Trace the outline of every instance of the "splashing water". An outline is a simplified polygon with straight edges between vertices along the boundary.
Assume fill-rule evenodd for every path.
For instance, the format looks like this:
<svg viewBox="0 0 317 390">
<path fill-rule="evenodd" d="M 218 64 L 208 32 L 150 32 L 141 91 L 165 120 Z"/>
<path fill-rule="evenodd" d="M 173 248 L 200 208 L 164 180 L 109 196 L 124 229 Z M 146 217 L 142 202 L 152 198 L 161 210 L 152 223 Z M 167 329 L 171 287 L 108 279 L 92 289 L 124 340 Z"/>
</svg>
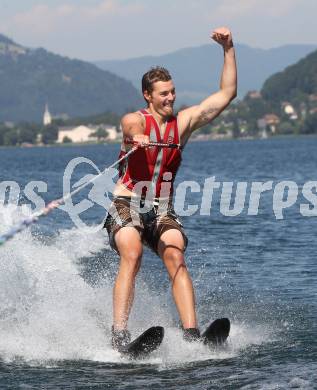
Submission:
<svg viewBox="0 0 317 390">
<path fill-rule="evenodd" d="M 111 349 L 109 340 L 112 317 L 112 287 L 117 261 L 115 255 L 111 253 L 104 232 L 91 233 L 73 228 L 59 231 L 55 237 L 47 242 L 44 237 L 32 235 L 30 230 L 24 231 L 0 249 L 0 337 L 1 341 L 0 354 L 2 360 L 9 362 L 21 359 L 29 363 L 33 361 L 44 363 L 62 360 L 88 360 L 108 362 L 122 362 L 120 355 Z M 136 302 L 130 319 L 131 331 L 134 336 L 151 325 L 159 324 L 165 326 L 166 336 L 162 346 L 146 363 L 162 364 L 162 367 L 199 360 L 216 359 L 224 359 L 234 356 L 242 349 L 251 344 L 259 344 L 271 338 L 270 331 L 262 329 L 251 328 L 244 324 L 233 324 L 229 344 L 225 350 L 210 352 L 204 345 L 187 343 L 182 340 L 181 331 L 175 327 L 170 317 L 170 310 L 162 305 L 162 297 L 148 287 L 144 276 L 138 280 Z M 88 266 L 94 268 L 94 258 L 106 254 L 113 264 L 97 283 L 90 283 L 83 277 L 81 259 L 88 258 Z M 6 221 L 11 221 L 7 214 L 12 212 L 11 207 L 1 207 L 2 231 L 7 228 Z"/>
</svg>

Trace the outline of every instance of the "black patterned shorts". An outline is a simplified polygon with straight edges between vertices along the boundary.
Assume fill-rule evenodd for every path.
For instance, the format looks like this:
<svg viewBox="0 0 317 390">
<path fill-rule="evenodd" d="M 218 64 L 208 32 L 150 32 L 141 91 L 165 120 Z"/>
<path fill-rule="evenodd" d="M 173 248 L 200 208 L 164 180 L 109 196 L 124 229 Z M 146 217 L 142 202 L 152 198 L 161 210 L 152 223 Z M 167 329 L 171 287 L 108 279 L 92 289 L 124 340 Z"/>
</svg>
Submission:
<svg viewBox="0 0 317 390">
<path fill-rule="evenodd" d="M 147 206 L 146 212 L 140 212 L 139 203 L 137 204 L 130 197 L 118 196 L 113 201 L 104 224 L 109 236 L 109 241 L 112 248 L 118 253 L 114 238 L 115 235 L 120 228 L 130 226 L 136 228 L 140 234 L 142 242 L 150 248 L 157 254 L 158 244 L 160 238 L 165 231 L 172 229 L 176 229 L 181 232 L 184 240 L 184 251 L 185 251 L 188 241 L 182 225 L 172 206 L 170 200 L 165 204 Z"/>
</svg>

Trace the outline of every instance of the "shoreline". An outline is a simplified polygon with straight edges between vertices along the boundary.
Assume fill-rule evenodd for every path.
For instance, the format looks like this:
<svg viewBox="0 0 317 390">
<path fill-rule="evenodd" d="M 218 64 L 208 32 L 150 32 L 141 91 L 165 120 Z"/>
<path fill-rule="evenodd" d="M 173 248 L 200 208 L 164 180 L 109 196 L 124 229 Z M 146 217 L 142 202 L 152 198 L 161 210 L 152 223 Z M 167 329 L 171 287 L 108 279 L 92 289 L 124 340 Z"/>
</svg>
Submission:
<svg viewBox="0 0 317 390">
<path fill-rule="evenodd" d="M 266 138 L 248 136 L 244 137 L 239 137 L 235 138 L 231 137 L 226 137 L 211 135 L 213 136 L 201 134 L 196 137 L 189 139 L 188 143 L 195 142 L 203 142 L 232 141 L 257 141 L 255 140 L 265 141 L 273 139 L 284 139 L 307 138 L 313 138 L 317 137 L 317 134 L 294 134 L 280 135 L 270 136 Z M 93 142 L 71 143 L 63 143 L 41 144 L 14 145 L 0 145 L 0 149 L 15 148 L 21 149 L 36 148 L 64 147 L 96 146 L 97 145 L 103 146 L 120 144 L 121 140 L 116 141 L 108 142 Z"/>
</svg>

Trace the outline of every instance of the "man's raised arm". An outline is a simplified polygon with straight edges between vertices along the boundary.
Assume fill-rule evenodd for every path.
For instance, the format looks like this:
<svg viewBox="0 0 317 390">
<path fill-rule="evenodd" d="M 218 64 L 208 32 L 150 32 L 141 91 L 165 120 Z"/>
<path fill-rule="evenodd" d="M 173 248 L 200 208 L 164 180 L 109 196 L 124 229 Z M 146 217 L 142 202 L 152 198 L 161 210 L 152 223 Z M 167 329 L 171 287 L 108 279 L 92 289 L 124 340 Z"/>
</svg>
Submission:
<svg viewBox="0 0 317 390">
<path fill-rule="evenodd" d="M 221 45 L 224 50 L 224 62 L 219 91 L 209 96 L 198 105 L 190 107 L 180 112 L 178 116 L 178 119 L 181 130 L 185 132 L 187 136 L 186 139 L 195 130 L 207 124 L 220 114 L 236 96 L 237 92 L 237 72 L 234 47 L 233 46 L 231 31 L 223 26 L 213 31 L 211 38 Z"/>
</svg>

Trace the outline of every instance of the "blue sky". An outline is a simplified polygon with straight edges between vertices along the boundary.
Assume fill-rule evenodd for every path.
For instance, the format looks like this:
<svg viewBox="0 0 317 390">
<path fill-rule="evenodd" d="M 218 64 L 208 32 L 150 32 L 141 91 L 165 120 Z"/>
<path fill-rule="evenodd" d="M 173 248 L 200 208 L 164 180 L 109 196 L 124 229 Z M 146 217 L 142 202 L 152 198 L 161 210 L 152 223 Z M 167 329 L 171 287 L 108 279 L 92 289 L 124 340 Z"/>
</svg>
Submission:
<svg viewBox="0 0 317 390">
<path fill-rule="evenodd" d="M 42 47 L 59 54 L 91 61 L 95 60 L 138 57 L 144 55 L 158 55 L 185 47 L 196 46 L 208 43 L 211 30 L 216 27 L 225 25 L 231 28 L 235 41 L 255 47 L 269 48 L 291 43 L 304 43 L 317 44 L 317 25 L 315 21 L 317 13 L 317 0 L 160 0 L 48 0 L 44 1 L 32 0 L 0 0 L 0 33 L 7 35 L 19 43 L 29 47 Z"/>
</svg>

